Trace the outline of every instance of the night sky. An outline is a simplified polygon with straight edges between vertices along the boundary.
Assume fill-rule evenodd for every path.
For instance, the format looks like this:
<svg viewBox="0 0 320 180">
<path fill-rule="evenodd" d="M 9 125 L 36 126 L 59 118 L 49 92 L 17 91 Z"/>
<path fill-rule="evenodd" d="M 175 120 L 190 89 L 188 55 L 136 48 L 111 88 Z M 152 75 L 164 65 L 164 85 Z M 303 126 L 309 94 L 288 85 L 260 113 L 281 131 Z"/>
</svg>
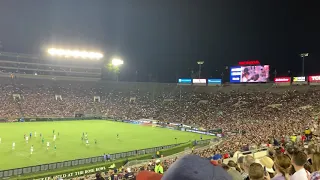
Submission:
<svg viewBox="0 0 320 180">
<path fill-rule="evenodd" d="M 42 54 L 48 46 L 54 45 L 58 47 L 83 48 L 102 51 L 107 57 L 115 55 L 122 57 L 125 61 L 120 77 L 123 80 L 132 81 L 137 70 L 139 81 L 147 81 L 151 79 L 161 82 L 175 82 L 178 77 L 190 77 L 190 71 L 197 72 L 198 68 L 196 62 L 200 60 L 205 61 L 202 74 L 204 78 L 219 78 L 226 66 L 236 65 L 238 61 L 259 59 L 262 64 L 271 64 L 271 71 L 277 70 L 278 75 L 288 75 L 288 70 L 294 75 L 301 73 L 301 60 L 298 53 L 305 52 L 311 53 L 306 59 L 305 68 L 306 74 L 320 74 L 320 43 L 319 6 L 316 0 L 174 0 L 44 0 L 0 0 L 0 39 L 2 46 L 1 51 L 35 54 Z"/>
</svg>

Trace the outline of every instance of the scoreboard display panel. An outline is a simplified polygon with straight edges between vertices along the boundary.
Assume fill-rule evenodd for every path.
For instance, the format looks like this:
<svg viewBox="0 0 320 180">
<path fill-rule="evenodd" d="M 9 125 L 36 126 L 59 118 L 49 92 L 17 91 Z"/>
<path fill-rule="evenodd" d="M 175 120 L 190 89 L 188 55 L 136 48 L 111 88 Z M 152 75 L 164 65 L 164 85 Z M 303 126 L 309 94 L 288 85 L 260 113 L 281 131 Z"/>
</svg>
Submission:
<svg viewBox="0 0 320 180">
<path fill-rule="evenodd" d="M 237 83 L 246 83 L 263 82 L 267 82 L 269 77 L 269 69 L 270 71 L 269 65 L 258 65 L 256 66 L 239 66 L 231 67 L 230 70 L 230 82 Z"/>
</svg>

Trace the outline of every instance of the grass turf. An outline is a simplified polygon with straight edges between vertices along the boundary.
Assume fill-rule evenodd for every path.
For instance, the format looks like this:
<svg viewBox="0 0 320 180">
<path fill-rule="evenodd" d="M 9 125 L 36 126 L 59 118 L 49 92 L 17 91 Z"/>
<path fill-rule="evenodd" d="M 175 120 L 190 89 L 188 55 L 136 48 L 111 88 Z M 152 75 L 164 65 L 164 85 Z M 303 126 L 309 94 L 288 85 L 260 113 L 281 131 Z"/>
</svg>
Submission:
<svg viewBox="0 0 320 180">
<path fill-rule="evenodd" d="M 99 120 L 92 120 L 88 121 L 69 121 L 18 123 L 0 123 L 0 136 L 1 140 L 0 149 L 0 170 L 9 169 L 62 161 L 97 156 L 109 153 L 114 153 L 147 148 L 176 143 L 175 137 L 178 143 L 180 143 L 201 138 L 199 134 L 178 131 L 166 129 L 149 127 L 124 123 Z M 83 132 L 87 132 L 90 144 L 88 147 L 81 139 Z M 32 131 L 32 137 L 27 144 L 24 138 L 24 133 L 28 136 Z M 53 129 L 58 138 L 53 143 Z M 31 144 L 35 147 L 32 156 L 30 153 Z M 46 142 L 50 142 L 50 149 L 46 151 Z M 40 132 L 44 138 L 44 144 L 41 143 Z M 12 150 L 12 142 L 16 143 L 15 150 Z M 203 135 L 204 140 L 213 137 Z M 57 148 L 56 152 L 53 148 L 55 144 Z M 37 137 L 34 137 L 34 132 L 37 132 Z M 98 144 L 93 144 L 96 138 Z M 119 134 L 119 139 L 116 138 L 117 134 Z"/>
</svg>

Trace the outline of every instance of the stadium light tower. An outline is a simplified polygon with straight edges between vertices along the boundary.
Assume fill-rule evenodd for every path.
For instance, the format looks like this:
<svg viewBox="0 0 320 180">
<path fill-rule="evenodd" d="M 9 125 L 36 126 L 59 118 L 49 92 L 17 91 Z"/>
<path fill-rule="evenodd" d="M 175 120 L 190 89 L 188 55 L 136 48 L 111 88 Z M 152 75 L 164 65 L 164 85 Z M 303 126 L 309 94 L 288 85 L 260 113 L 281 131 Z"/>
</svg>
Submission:
<svg viewBox="0 0 320 180">
<path fill-rule="evenodd" d="M 122 59 L 117 58 L 113 58 L 112 61 L 112 65 L 115 66 L 120 66 L 124 64 L 122 63 L 124 63 Z"/>
<path fill-rule="evenodd" d="M 304 76 L 304 58 L 307 57 L 308 57 L 309 53 L 301 53 L 300 56 L 302 59 L 302 76 Z"/>
<path fill-rule="evenodd" d="M 115 69 L 116 78 L 117 82 L 119 81 L 120 67 L 120 66 L 124 64 L 124 61 L 122 59 L 118 58 L 113 58 L 111 62 L 111 63 L 114 68 L 112 69 Z"/>
<path fill-rule="evenodd" d="M 82 51 L 78 50 L 62 49 L 53 48 L 49 48 L 47 51 L 49 55 L 54 56 L 58 56 L 68 58 L 77 58 L 88 59 L 99 60 L 103 58 L 103 54 L 98 52 Z"/>
<path fill-rule="evenodd" d="M 204 63 L 204 61 L 197 61 L 197 63 L 199 66 L 199 80 L 201 77 L 201 67 Z"/>
</svg>

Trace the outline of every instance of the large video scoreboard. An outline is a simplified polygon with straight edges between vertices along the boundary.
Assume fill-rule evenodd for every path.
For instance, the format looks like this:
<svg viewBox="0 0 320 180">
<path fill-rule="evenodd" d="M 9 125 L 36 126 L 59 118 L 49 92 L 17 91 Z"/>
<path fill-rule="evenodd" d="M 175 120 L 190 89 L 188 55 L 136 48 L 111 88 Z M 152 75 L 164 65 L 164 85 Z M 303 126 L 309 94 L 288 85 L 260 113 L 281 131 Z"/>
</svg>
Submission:
<svg viewBox="0 0 320 180">
<path fill-rule="evenodd" d="M 245 83 L 263 82 L 267 82 L 269 77 L 269 69 L 270 71 L 269 65 L 257 65 L 253 66 L 235 66 L 230 68 L 230 82 L 233 83 Z"/>
</svg>

